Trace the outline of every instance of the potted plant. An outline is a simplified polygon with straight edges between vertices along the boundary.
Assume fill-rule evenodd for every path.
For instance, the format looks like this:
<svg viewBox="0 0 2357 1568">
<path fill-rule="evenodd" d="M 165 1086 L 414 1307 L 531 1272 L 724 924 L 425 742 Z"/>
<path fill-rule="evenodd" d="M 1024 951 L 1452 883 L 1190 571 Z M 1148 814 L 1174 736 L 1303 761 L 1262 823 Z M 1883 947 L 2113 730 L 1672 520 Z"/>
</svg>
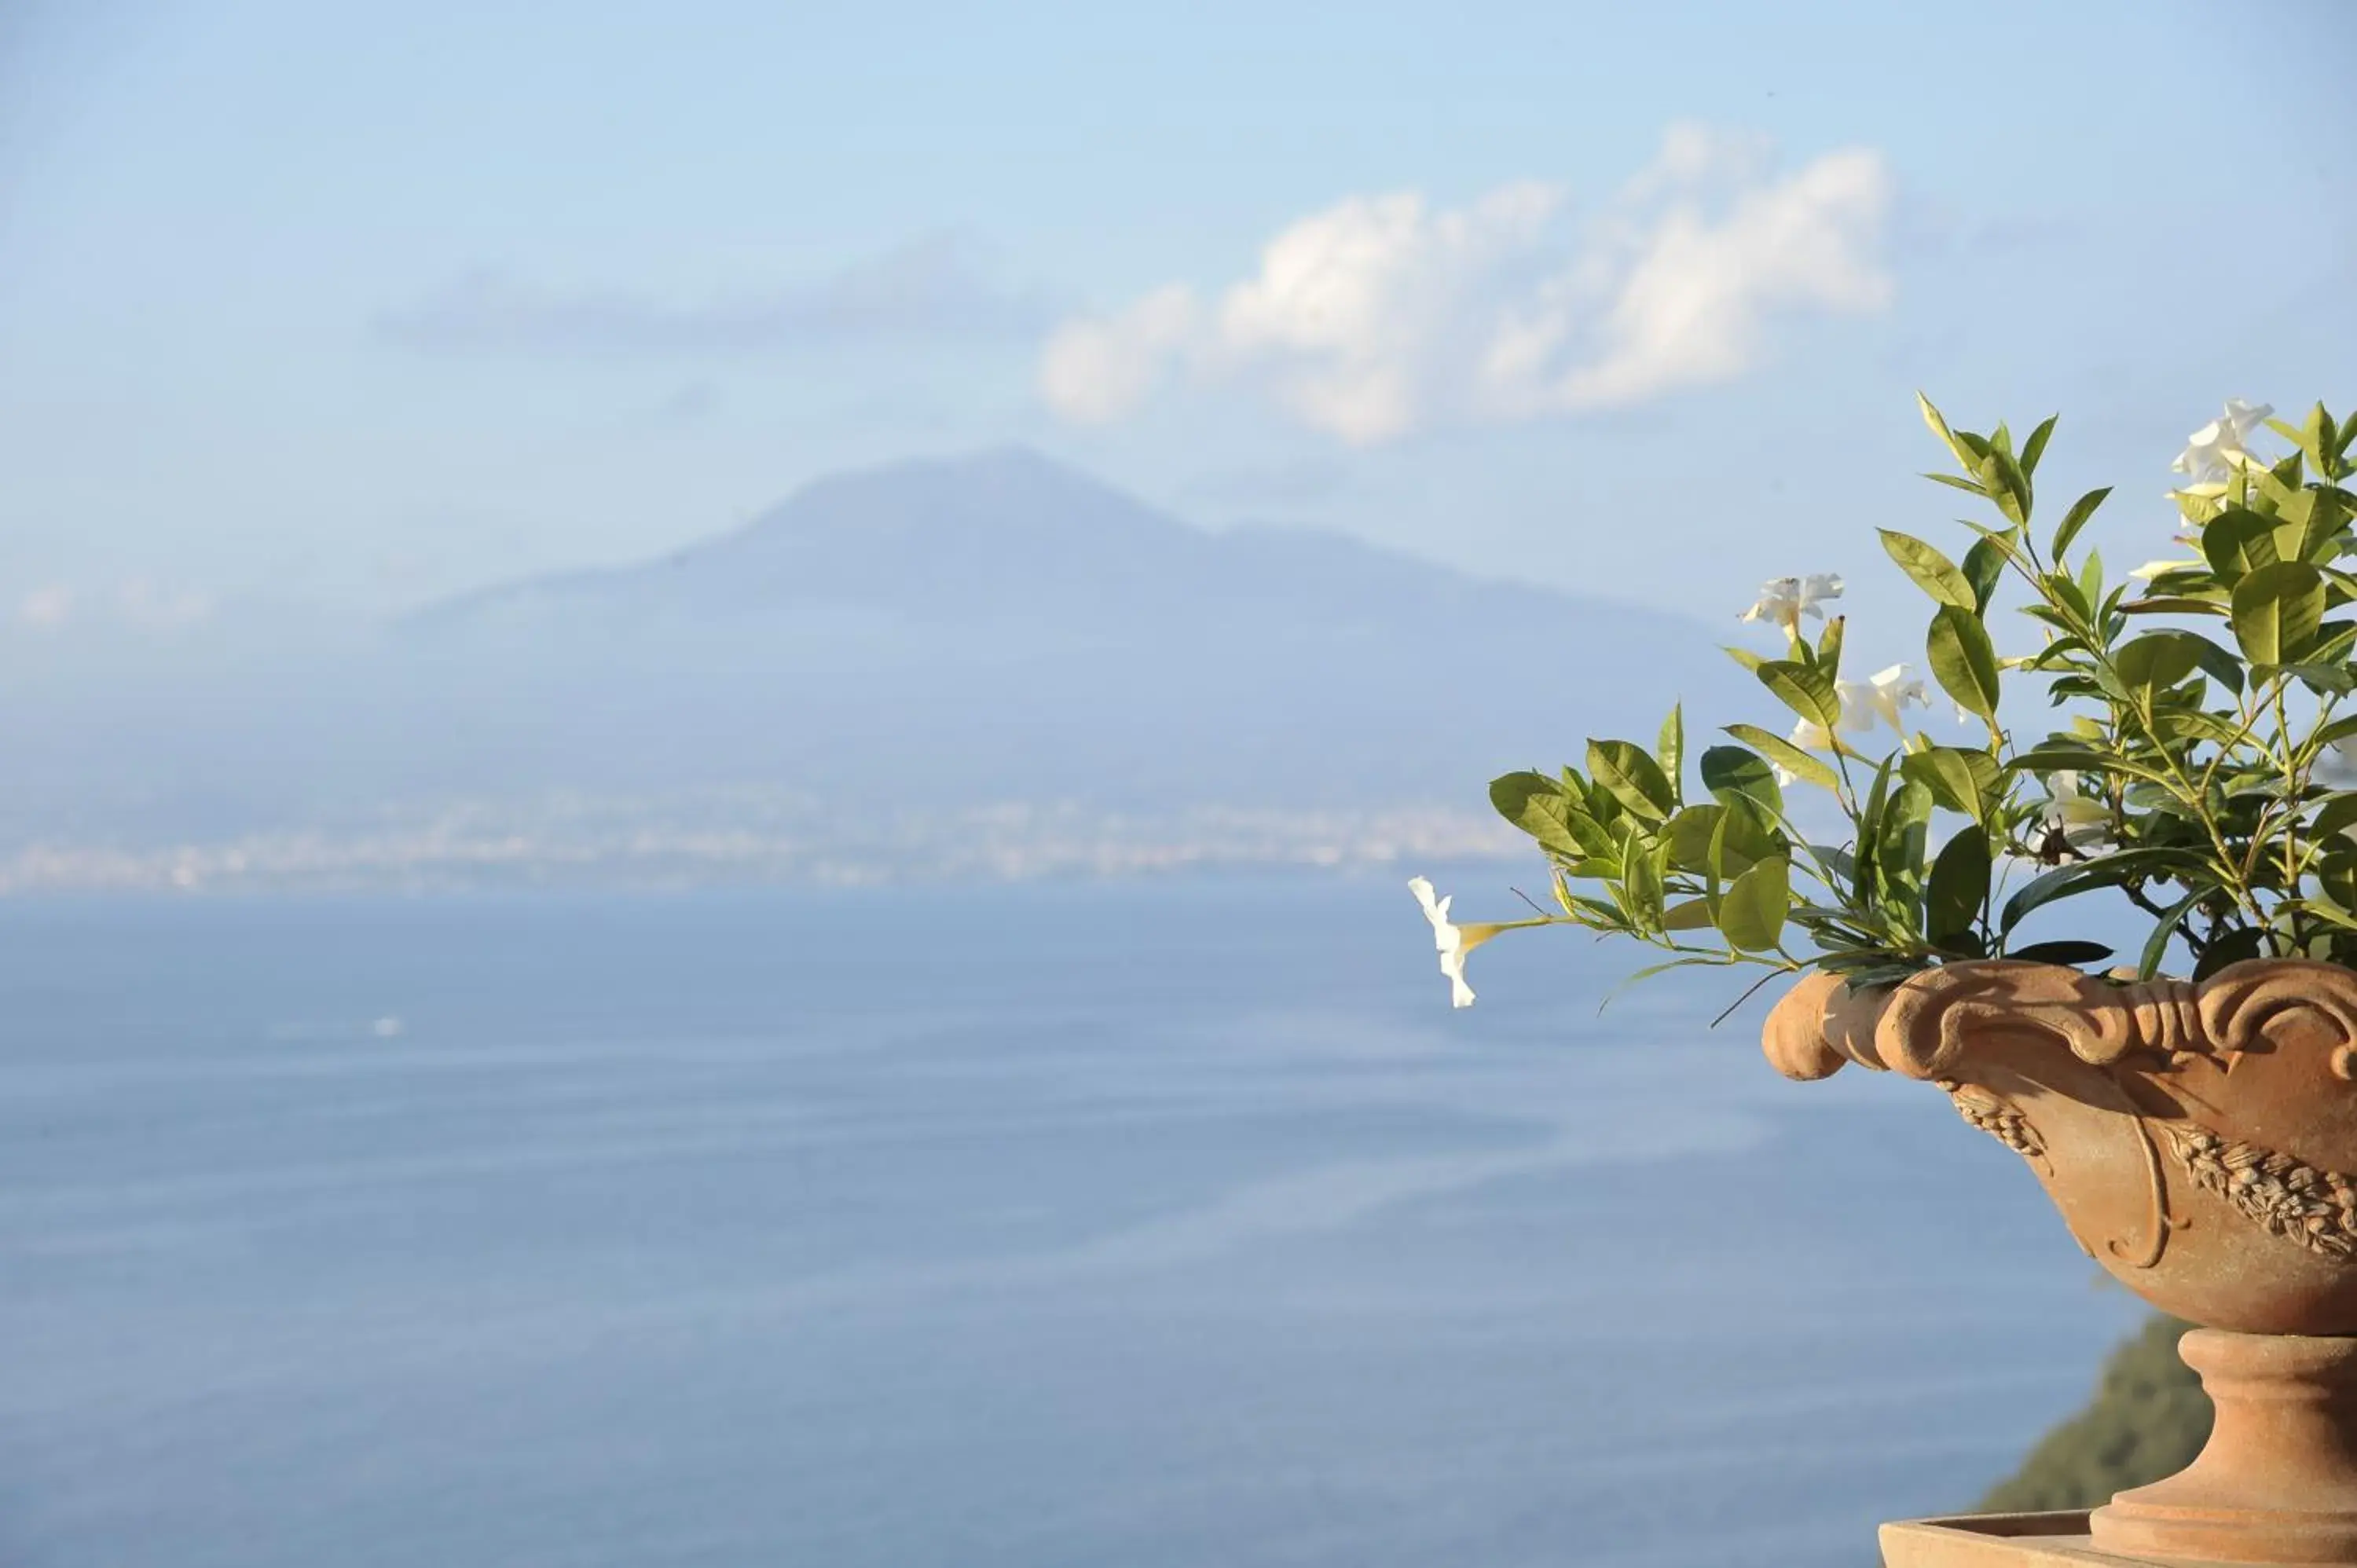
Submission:
<svg viewBox="0 0 2357 1568">
<path fill-rule="evenodd" d="M 1991 508 L 1959 556 L 1886 529 L 1881 546 L 1932 601 L 1923 679 L 1901 664 L 1857 680 L 1846 674 L 1837 575 L 1770 582 L 1743 618 L 1781 632 L 1781 651 L 1731 650 L 1796 721 L 1787 734 L 1742 723 L 1693 757 L 1676 709 L 1654 742 L 1589 740 L 1582 767 L 1497 779 L 1491 800 L 1549 856 L 1555 905 L 1527 918 L 1472 925 L 1415 879 L 1457 1004 L 1469 1004 L 1466 956 L 1501 930 L 1568 923 L 1667 950 L 1650 970 L 1750 966 L 1792 979 L 1762 1034 L 1770 1062 L 1792 1079 L 1817 1079 L 1849 1063 L 1931 1081 L 2029 1165 L 2087 1252 L 2146 1301 L 2200 1325 L 2182 1346 L 2219 1410 L 2210 1447 L 2179 1477 L 2120 1495 L 2089 1520 L 1986 1522 L 2028 1560 L 2083 1530 L 2080 1545 L 2124 1556 L 2357 1564 L 2357 742 L 2356 414 L 2338 424 L 2320 404 L 2296 424 L 2234 402 L 2177 459 L 2180 553 L 2115 578 L 2078 537 L 2110 492 L 2082 495 L 2050 526 L 2036 516 L 2034 481 L 2055 420 L 2028 435 L 1954 430 L 1927 401 L 1922 415 L 1958 468 L 1929 477 Z M 2143 912 L 2149 935 L 2126 955 L 2085 939 L 2022 940 L 2029 916 L 2093 897 Z M 1964 739 L 1937 741 L 1910 718 L 1935 687 L 1953 704 Z M 1990 618 L 2011 600 L 2040 633 L 2028 651 L 2000 653 Z M 1891 1563 L 1952 1561 L 1933 1531 L 1886 1530 Z"/>
</svg>

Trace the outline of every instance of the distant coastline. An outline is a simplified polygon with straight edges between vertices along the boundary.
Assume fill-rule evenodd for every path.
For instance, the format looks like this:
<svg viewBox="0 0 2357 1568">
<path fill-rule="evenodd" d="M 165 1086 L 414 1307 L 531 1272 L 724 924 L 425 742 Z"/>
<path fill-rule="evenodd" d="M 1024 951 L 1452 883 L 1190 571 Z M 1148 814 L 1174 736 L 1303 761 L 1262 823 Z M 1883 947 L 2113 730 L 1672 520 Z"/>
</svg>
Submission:
<svg viewBox="0 0 2357 1568">
<path fill-rule="evenodd" d="M 1347 869 L 1527 858 L 1528 841 L 1493 815 L 1440 807 L 1301 809 L 1216 806 L 1117 811 L 1070 802 L 1008 802 L 920 807 L 823 801 L 773 790 L 712 789 L 651 799 L 561 794 L 523 800 L 466 800 L 387 811 L 366 820 L 145 844 L 45 836 L 0 851 L 0 895 L 425 891 L 526 886 L 673 889 L 716 886 L 869 886 L 915 883 L 1112 879 L 1216 869 Z"/>
</svg>

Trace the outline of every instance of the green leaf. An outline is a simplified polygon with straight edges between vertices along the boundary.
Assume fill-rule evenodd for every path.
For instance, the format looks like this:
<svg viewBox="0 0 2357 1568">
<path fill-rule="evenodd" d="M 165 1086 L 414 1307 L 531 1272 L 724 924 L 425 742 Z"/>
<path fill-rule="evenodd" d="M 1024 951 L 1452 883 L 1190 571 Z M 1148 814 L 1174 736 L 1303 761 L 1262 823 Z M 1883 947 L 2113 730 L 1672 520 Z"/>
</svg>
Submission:
<svg viewBox="0 0 2357 1568">
<path fill-rule="evenodd" d="M 2319 403 L 2311 409 L 2299 426 L 2295 427 L 2283 421 L 2271 419 L 2266 422 L 2269 428 L 2293 443 L 2319 474 L 2327 473 L 2332 456 L 2336 456 L 2334 423 L 2322 403 Z"/>
<path fill-rule="evenodd" d="M 1675 792 L 1658 763 L 1635 744 L 1619 740 L 1590 740 L 1587 749 L 1588 772 L 1597 782 L 1634 818 L 1650 822 L 1663 822 L 1676 806 Z"/>
<path fill-rule="evenodd" d="M 1978 599 L 1969 580 L 1944 554 L 1928 543 L 1893 530 L 1878 530 L 1886 553 L 1935 601 L 1977 614 Z"/>
<path fill-rule="evenodd" d="M 2109 750 L 2057 744 L 2040 746 L 2013 757 L 2007 764 L 2008 770 L 2018 773 L 2044 774 L 2058 771 L 2119 772 L 2147 779 L 2166 781 L 2168 775 L 2147 765 L 2139 763 Z"/>
<path fill-rule="evenodd" d="M 1943 442 L 1960 463 L 1969 464 L 1970 456 L 1936 407 L 1919 390 L 1918 396 L 1919 408 L 1926 424 Z"/>
<path fill-rule="evenodd" d="M 2037 466 L 2059 419 L 2059 415 L 2050 415 L 2037 427 L 2022 447 L 2019 458 L 2020 465 L 2026 475 L 2034 475 Z"/>
<path fill-rule="evenodd" d="M 1900 927 L 1911 929 L 1920 915 L 1929 836 L 1929 825 L 1933 805 L 1932 792 L 1922 783 L 1908 780 L 1890 794 L 1878 821 L 1875 858 L 1885 909 Z"/>
<path fill-rule="evenodd" d="M 1789 861 L 1782 857 L 1770 857 L 1753 865 L 1734 880 L 1722 897 L 1717 914 L 1717 929 L 1732 947 L 1746 952 L 1771 951 L 1779 945 L 1790 904 Z"/>
<path fill-rule="evenodd" d="M 2116 675 L 2132 691 L 2148 693 L 2155 689 L 2172 687 L 2186 678 L 2200 663 L 2199 639 L 2185 632 L 2161 631 L 2145 634 L 2121 646 L 2112 656 Z"/>
<path fill-rule="evenodd" d="M 1684 732 L 1682 714 L 1682 703 L 1674 703 L 1659 732 L 1656 750 L 1659 765 L 1666 779 L 1673 782 L 1673 796 L 1683 796 L 1675 785 L 1682 776 L 1684 744 Z"/>
<path fill-rule="evenodd" d="M 2060 768 L 2068 768 L 2074 773 L 2091 768 L 2106 768 L 2115 763 L 2115 754 L 2096 749 L 2091 745 L 2069 745 L 2056 741 L 2048 745 L 2036 745 L 2025 752 L 2018 752 L 2005 767 L 2014 773 L 2052 773 Z"/>
<path fill-rule="evenodd" d="M 1882 840 L 1882 820 L 1889 800 L 1889 783 L 1897 760 L 1896 755 L 1887 756 L 1878 768 L 1855 816 L 1857 851 L 1854 885 L 1855 895 L 1861 903 L 1876 902 L 1881 885 L 1879 871 L 1879 851 Z"/>
<path fill-rule="evenodd" d="M 2058 525 L 2052 540 L 2052 556 L 2059 564 L 2064 553 L 2089 520 L 2112 491 L 2109 486 L 2088 492 L 2073 503 Z"/>
<path fill-rule="evenodd" d="M 2280 562 L 2255 569 L 2235 585 L 2232 603 L 2232 627 L 2244 657 L 2254 664 L 2275 665 L 2295 663 L 2315 639 L 2327 607 L 2324 580 L 2316 567 L 2300 562 Z"/>
<path fill-rule="evenodd" d="M 2120 607 L 2127 614 L 2185 614 L 2223 617 L 2229 613 L 2222 594 L 2218 599 L 2212 599 L 2183 596 L 2149 596 L 2126 603 Z"/>
<path fill-rule="evenodd" d="M 1782 794 L 1770 762 L 1744 747 L 1721 746 L 1706 748 L 1700 758 L 1699 768 L 1705 788 L 1722 803 L 1733 798 L 1746 798 L 1758 802 L 1774 815 L 1782 811 Z"/>
<path fill-rule="evenodd" d="M 1895 984 L 1922 971 L 1921 963 L 1883 963 L 1845 973 L 1846 992 L 1852 994 Z"/>
<path fill-rule="evenodd" d="M 2357 827 L 2357 791 L 2334 794 L 2326 800 L 2309 824 L 2307 835 L 2313 840 L 2322 840 Z"/>
<path fill-rule="evenodd" d="M 1490 794 L 1493 806 L 1504 819 L 1535 838 L 1544 849 L 1575 858 L 1584 852 L 1570 833 L 1567 822 L 1569 800 L 1555 780 L 1538 773 L 1525 771 L 1507 774 L 1491 782 Z"/>
<path fill-rule="evenodd" d="M 1975 824 L 1954 834 L 1941 851 L 1932 866 L 1926 887 L 1924 933 L 1936 945 L 1945 945 L 1970 932 L 1980 918 L 1989 894 L 1993 861 L 1986 832 Z"/>
<path fill-rule="evenodd" d="M 2181 631 L 2174 635 L 2189 639 L 2193 646 L 2195 663 L 2224 688 L 2239 698 L 2244 688 L 2244 666 L 2233 654 L 2208 638 L 2196 633 Z"/>
<path fill-rule="evenodd" d="M 1837 675 L 1846 630 L 1846 617 L 1836 616 L 1828 619 L 1822 633 L 1816 651 L 1816 662 L 1828 671 Z"/>
<path fill-rule="evenodd" d="M 2299 489 L 2279 506 L 2275 538 L 2276 548 L 2282 559 L 2305 561 L 2321 565 L 2339 553 L 2334 542 L 2348 522 L 2348 515 L 2331 492 L 2319 488 Z"/>
<path fill-rule="evenodd" d="M 1667 932 L 1682 932 L 1714 929 L 1714 920 L 1708 902 L 1701 898 L 1695 898 L 1666 908 L 1663 913 L 1662 927 Z"/>
<path fill-rule="evenodd" d="M 1773 762 L 1783 767 L 1786 771 L 1828 790 L 1836 789 L 1837 777 L 1831 767 L 1787 740 L 1755 725 L 1739 724 L 1726 726 L 1726 732 L 1755 747 Z"/>
<path fill-rule="evenodd" d="M 2094 612 L 2092 602 L 2078 580 L 2067 573 L 2049 572 L 2038 580 L 2044 590 L 2069 608 L 2080 624 L 2093 621 Z M 2072 623 L 2066 618 L 2053 624 L 2068 625 Z"/>
<path fill-rule="evenodd" d="M 1762 663 L 1755 672 L 1763 684 L 1800 717 L 1830 732 L 1837 727 L 1842 713 L 1833 674 L 1820 667 L 1806 666 L 1791 660 L 1773 660 Z"/>
<path fill-rule="evenodd" d="M 1934 746 L 1902 757 L 1900 767 L 1903 777 L 1926 786 L 1937 805 L 1985 823 L 2001 789 L 1998 766 L 1986 753 L 1943 746 Z"/>
<path fill-rule="evenodd" d="M 2203 980 L 2231 963 L 2264 956 L 2266 951 L 2265 933 L 2255 928 L 2243 928 L 2223 934 L 2207 947 L 2197 961 L 2192 979 Z"/>
<path fill-rule="evenodd" d="M 1998 696 L 1998 679 L 1995 654 L 1986 628 L 1972 612 L 1944 604 L 1935 614 L 1927 639 L 1927 660 L 1941 688 L 1956 703 L 1995 725 Z"/>
<path fill-rule="evenodd" d="M 1993 539 L 1982 537 L 1967 552 L 1960 569 L 1973 589 L 1974 600 L 1972 607 L 1976 615 L 1985 615 L 2007 563 L 2004 548 Z"/>
<path fill-rule="evenodd" d="M 2211 885 L 2204 883 L 2197 886 L 2176 904 L 2160 915 L 2140 954 L 2138 964 L 2138 977 L 2147 981 L 2157 975 L 2165 958 L 2169 941 L 2197 905 L 2213 890 Z"/>
<path fill-rule="evenodd" d="M 1756 802 L 1739 798 L 1728 802 L 1721 811 L 1706 853 L 1706 865 L 1715 897 L 1717 885 L 1763 859 L 1788 854 L 1789 843 Z"/>
<path fill-rule="evenodd" d="M 2201 530 L 2201 549 L 2218 582 L 2230 588 L 2251 572 L 2276 563 L 2280 558 L 2275 535 L 2276 521 L 2244 508 L 2230 508 L 2221 512 Z"/>
<path fill-rule="evenodd" d="M 2133 877 L 2163 874 L 2201 864 L 2198 855 L 2190 850 L 2171 848 L 2126 850 L 2092 861 L 2072 864 L 2048 871 L 2016 891 L 2000 912 L 1999 929 L 2010 931 L 2037 908 L 2065 897 L 2099 887 L 2116 886 Z"/>
<path fill-rule="evenodd" d="M 1712 803 L 1684 807 L 1670 819 L 1663 834 L 1671 865 L 1678 869 L 1700 872 L 1710 867 L 1710 849 L 1727 809 L 1722 805 Z"/>
<path fill-rule="evenodd" d="M 2357 672 L 2344 665 L 2302 662 L 2280 667 L 2285 673 L 2298 680 L 2314 691 L 2345 695 L 2357 688 Z"/>
<path fill-rule="evenodd" d="M 1990 498 L 2007 520 L 2019 527 L 2028 524 L 2032 504 L 2030 484 L 2015 456 L 2000 447 L 1994 446 L 1981 457 L 1975 470 Z"/>
<path fill-rule="evenodd" d="M 2114 950 L 2104 944 L 2084 940 L 2061 940 L 2033 944 L 2007 953 L 2008 958 L 2025 961 L 2034 961 L 2073 966 L 2099 961 L 2113 955 Z"/>
<path fill-rule="evenodd" d="M 1641 926 L 1657 929 L 1662 919 L 1664 897 L 1661 865 L 1655 854 L 1633 841 L 1625 854 L 1620 888 L 1628 909 Z"/>
</svg>

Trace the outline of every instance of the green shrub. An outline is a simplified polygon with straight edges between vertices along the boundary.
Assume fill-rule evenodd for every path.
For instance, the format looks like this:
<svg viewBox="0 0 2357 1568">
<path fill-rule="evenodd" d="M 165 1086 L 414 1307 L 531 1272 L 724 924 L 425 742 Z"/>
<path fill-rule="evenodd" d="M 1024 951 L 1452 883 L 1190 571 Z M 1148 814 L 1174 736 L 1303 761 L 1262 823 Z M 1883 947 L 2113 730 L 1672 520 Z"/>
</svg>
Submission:
<svg viewBox="0 0 2357 1568">
<path fill-rule="evenodd" d="M 1990 1491 L 1979 1504 L 1983 1512 L 2023 1512 L 2096 1507 L 2124 1488 L 2149 1483 L 2185 1467 L 2200 1451 L 2211 1431 L 2213 1409 L 2194 1374 L 2180 1361 L 2175 1347 L 2189 1324 L 2158 1316 L 2141 1332 L 2112 1352 L 2101 1372 L 2097 1391 L 2086 1409 L 2051 1431 L 2034 1447 L 2018 1472 Z"/>
</svg>

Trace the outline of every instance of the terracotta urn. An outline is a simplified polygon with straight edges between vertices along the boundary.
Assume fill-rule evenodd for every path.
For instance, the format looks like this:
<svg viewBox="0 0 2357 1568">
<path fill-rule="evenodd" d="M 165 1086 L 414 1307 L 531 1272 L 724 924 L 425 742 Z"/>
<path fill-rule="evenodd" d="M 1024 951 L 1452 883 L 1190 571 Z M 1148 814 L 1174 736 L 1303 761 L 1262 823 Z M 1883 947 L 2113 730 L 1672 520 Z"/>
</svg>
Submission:
<svg viewBox="0 0 2357 1568">
<path fill-rule="evenodd" d="M 1792 1079 L 1818 1079 L 1850 1063 L 1933 1082 L 1968 1122 L 2009 1146 L 2029 1165 L 2083 1249 L 2152 1305 L 2198 1325 L 2180 1348 L 2216 1403 L 2217 1423 L 2204 1453 L 2180 1475 L 2118 1495 L 2087 1523 L 2093 1551 L 2136 1559 L 2357 1565 L 2357 972 L 2317 962 L 2262 960 L 2228 966 L 2205 981 L 2124 982 L 2049 965 L 2001 961 L 1953 963 L 1854 994 L 1835 976 L 1809 975 L 1776 1005 L 1762 1040 L 1771 1064 Z"/>
</svg>

